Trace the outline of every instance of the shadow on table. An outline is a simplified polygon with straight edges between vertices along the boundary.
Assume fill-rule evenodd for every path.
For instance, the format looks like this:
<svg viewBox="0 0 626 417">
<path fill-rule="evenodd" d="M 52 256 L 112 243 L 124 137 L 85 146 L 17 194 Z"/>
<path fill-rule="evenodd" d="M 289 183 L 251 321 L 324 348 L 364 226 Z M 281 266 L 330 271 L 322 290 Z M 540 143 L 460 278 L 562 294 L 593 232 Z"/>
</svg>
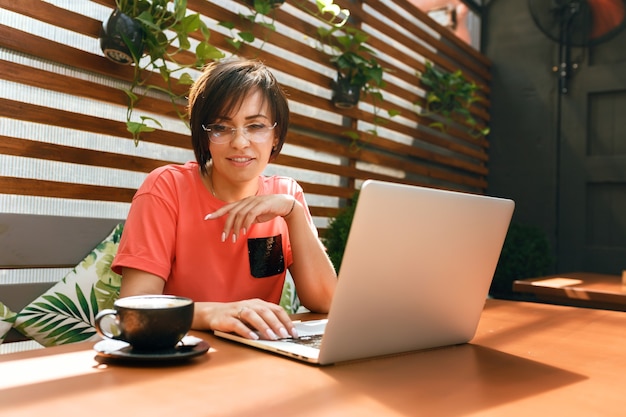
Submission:
<svg viewBox="0 0 626 417">
<path fill-rule="evenodd" d="M 477 345 L 467 344 L 402 355 L 402 360 L 386 358 L 341 364 L 319 369 L 336 380 L 332 395 L 322 390 L 312 391 L 292 399 L 297 405 L 291 402 L 276 404 L 276 412 L 298 408 L 307 409 L 307 403 L 314 409 L 333 397 L 366 396 L 375 402 L 402 415 L 449 416 L 467 415 L 585 380 L 585 376 Z"/>
<path fill-rule="evenodd" d="M 340 382 L 342 387 L 364 391 L 370 391 L 370 395 L 384 401 L 387 395 L 395 401 L 391 404 L 387 404 L 390 408 L 412 410 L 431 408 L 440 416 L 453 416 L 466 414 L 535 395 L 586 379 L 581 375 L 481 346 L 470 344 L 466 344 L 442 349 L 438 349 L 407 355 L 403 361 L 396 361 L 397 367 L 387 360 L 369 361 L 367 368 L 363 367 L 363 372 L 354 372 L 360 364 L 352 364 L 345 367 L 339 366 L 327 371 Z"/>
</svg>

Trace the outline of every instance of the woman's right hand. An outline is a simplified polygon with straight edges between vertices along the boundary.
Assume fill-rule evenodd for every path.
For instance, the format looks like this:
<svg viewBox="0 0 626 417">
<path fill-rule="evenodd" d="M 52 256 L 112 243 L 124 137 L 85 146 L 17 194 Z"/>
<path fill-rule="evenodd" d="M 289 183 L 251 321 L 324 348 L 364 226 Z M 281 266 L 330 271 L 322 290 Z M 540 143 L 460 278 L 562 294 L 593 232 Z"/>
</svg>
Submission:
<svg viewBox="0 0 626 417">
<path fill-rule="evenodd" d="M 227 204 L 212 213 L 208 213 L 204 219 L 209 220 L 217 219 L 223 216 L 227 216 L 221 238 L 222 242 L 229 240 L 236 241 L 241 233 L 245 234 L 250 228 L 253 223 L 261 223 L 269 221 L 277 217 L 285 217 L 289 216 L 298 204 L 294 197 L 286 194 L 268 194 L 270 195 L 253 196 L 245 198 L 236 202 Z"/>
</svg>

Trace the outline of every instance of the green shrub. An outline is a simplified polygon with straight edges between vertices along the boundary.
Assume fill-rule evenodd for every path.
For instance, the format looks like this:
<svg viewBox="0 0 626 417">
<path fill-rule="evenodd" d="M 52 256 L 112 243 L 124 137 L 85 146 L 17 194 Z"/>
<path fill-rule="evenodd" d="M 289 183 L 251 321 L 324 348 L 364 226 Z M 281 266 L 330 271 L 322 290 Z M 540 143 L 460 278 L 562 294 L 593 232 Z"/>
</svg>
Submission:
<svg viewBox="0 0 626 417">
<path fill-rule="evenodd" d="M 358 198 L 358 190 L 354 195 L 349 205 L 341 209 L 337 215 L 329 221 L 328 227 L 323 235 L 322 240 L 327 250 L 327 252 L 337 272 L 339 272 L 348 236 L 353 218 L 357 200 Z"/>
<path fill-rule="evenodd" d="M 548 240 L 545 233 L 541 229 L 531 226 L 512 223 L 508 231 L 490 289 L 490 294 L 496 297 L 509 298 L 515 296 L 512 289 L 513 281 L 521 279 L 548 275 L 553 265 L 553 258 Z"/>
</svg>

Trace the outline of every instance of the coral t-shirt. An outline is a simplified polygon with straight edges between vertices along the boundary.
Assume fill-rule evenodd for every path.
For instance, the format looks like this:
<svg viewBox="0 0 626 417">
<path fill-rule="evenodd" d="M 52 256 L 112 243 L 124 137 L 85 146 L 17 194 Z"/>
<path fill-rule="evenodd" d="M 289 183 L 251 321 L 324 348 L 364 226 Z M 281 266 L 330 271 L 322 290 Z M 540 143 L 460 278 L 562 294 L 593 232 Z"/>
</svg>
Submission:
<svg viewBox="0 0 626 417">
<path fill-rule="evenodd" d="M 135 268 L 157 275 L 165 280 L 164 293 L 185 296 L 197 301 L 225 302 L 253 298 L 259 298 L 275 303 L 279 302 L 287 269 L 293 261 L 287 225 L 283 218 L 279 217 L 267 222 L 253 224 L 245 235 L 239 234 L 237 241 L 233 243 L 231 238 L 222 243 L 221 238 L 226 217 L 210 220 L 204 220 L 205 215 L 215 211 L 225 204 L 210 193 L 203 184 L 197 162 L 189 162 L 183 165 L 168 165 L 157 169 L 150 173 L 135 195 L 124 228 L 118 251 L 112 265 L 114 271 L 120 274 L 123 267 Z M 278 176 L 259 176 L 259 195 L 272 194 L 291 194 L 304 206 L 313 232 L 317 233 L 304 198 L 302 189 L 294 179 Z"/>
</svg>

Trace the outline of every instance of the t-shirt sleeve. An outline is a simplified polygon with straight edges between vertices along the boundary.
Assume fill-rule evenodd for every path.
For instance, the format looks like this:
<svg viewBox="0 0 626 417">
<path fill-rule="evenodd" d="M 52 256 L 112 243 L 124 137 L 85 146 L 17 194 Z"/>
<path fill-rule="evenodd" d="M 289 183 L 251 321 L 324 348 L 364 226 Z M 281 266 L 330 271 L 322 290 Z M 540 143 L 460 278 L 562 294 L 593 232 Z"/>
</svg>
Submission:
<svg viewBox="0 0 626 417">
<path fill-rule="evenodd" d="M 176 194 L 172 189 L 172 185 L 166 180 L 168 174 L 151 173 L 134 196 L 117 253 L 111 268 L 117 273 L 121 273 L 123 267 L 127 267 L 137 269 L 154 274 L 166 280 L 170 274 L 172 262 L 175 252 L 177 211 Z"/>
</svg>

